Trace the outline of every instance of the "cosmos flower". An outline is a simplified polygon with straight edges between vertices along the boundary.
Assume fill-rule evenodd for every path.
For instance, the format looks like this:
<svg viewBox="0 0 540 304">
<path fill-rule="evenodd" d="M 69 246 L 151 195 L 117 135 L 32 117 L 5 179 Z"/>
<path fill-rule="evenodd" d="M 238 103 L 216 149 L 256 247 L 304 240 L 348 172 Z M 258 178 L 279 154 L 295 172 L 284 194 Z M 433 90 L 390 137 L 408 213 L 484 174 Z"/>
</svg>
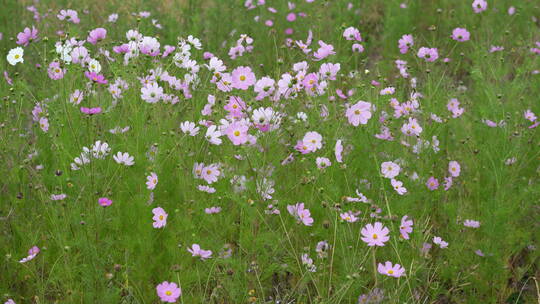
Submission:
<svg viewBox="0 0 540 304">
<path fill-rule="evenodd" d="M 466 227 L 475 228 L 479 228 L 480 226 L 480 222 L 478 221 L 467 219 L 463 222 L 463 225 Z"/>
<path fill-rule="evenodd" d="M 386 275 L 392 277 L 398 278 L 404 275 L 405 274 L 405 270 L 400 264 L 396 264 L 394 265 L 390 262 L 388 261 L 384 263 L 386 264 L 379 263 L 377 269 L 380 274 Z"/>
<path fill-rule="evenodd" d="M 405 34 L 407 35 L 403 35 L 398 41 L 398 48 L 400 49 L 400 53 L 405 54 L 408 52 L 409 48 L 413 46 L 414 44 L 413 36 L 409 34 Z"/>
<path fill-rule="evenodd" d="M 436 236 L 433 239 L 433 243 L 438 245 L 441 249 L 447 248 L 448 247 L 448 243 L 441 239 L 443 238 Z"/>
<path fill-rule="evenodd" d="M 336 160 L 338 163 L 342 163 L 343 161 L 342 157 L 343 149 L 342 141 L 341 140 L 337 140 L 335 146 L 335 150 L 334 148 L 335 154 L 334 152 Z"/>
<path fill-rule="evenodd" d="M 117 154 L 113 156 L 113 159 L 119 164 L 125 165 L 126 166 L 130 166 L 134 165 L 134 157 L 129 155 L 127 152 L 121 153 L 123 152 L 118 152 Z"/>
<path fill-rule="evenodd" d="M 406 192 L 407 194 L 407 189 L 404 187 L 402 182 L 394 179 L 391 179 L 391 184 L 392 186 L 399 195 L 404 195 Z"/>
<path fill-rule="evenodd" d="M 147 184 L 147 189 L 152 190 L 154 190 L 158 182 L 158 177 L 155 172 L 151 172 L 151 173 L 148 177 L 147 175 L 147 179 L 146 186 Z"/>
<path fill-rule="evenodd" d="M 470 38 L 470 33 L 464 28 L 455 28 L 452 33 L 452 39 L 453 39 L 460 42 L 464 42 L 469 40 Z"/>
<path fill-rule="evenodd" d="M 202 169 L 201 176 L 201 178 L 205 180 L 208 184 L 211 184 L 217 181 L 219 176 L 221 172 L 218 165 L 216 164 L 211 164 L 207 166 L 206 166 Z"/>
<path fill-rule="evenodd" d="M 383 244 L 389 240 L 388 232 L 389 234 L 389 229 L 383 226 L 383 224 L 379 222 L 375 222 L 374 225 L 368 224 L 361 229 L 362 239 L 368 246 L 383 246 L 386 244 Z"/>
<path fill-rule="evenodd" d="M 104 197 L 98 199 L 98 204 L 103 207 L 107 207 L 111 205 L 112 204 L 112 200 L 108 198 Z"/>
<path fill-rule="evenodd" d="M 25 263 L 33 259 L 39 254 L 40 250 L 40 248 L 36 246 L 34 246 L 28 250 L 28 256 L 20 260 L 19 263 Z"/>
<path fill-rule="evenodd" d="M 153 217 L 153 227 L 156 228 L 161 228 L 165 226 L 167 222 L 167 219 L 168 215 L 163 208 L 159 207 L 152 209 Z"/>
<path fill-rule="evenodd" d="M 303 144 L 311 151 L 315 151 L 321 148 L 322 148 L 322 137 L 319 133 L 314 131 L 311 131 L 306 133 L 302 141 Z"/>
<path fill-rule="evenodd" d="M 485 0 L 474 0 L 472 4 L 473 9 L 475 13 L 480 13 L 486 10 L 488 5 L 487 1 Z"/>
<path fill-rule="evenodd" d="M 14 66 L 15 65 L 18 63 L 20 63 L 24 62 L 23 55 L 24 55 L 24 51 L 23 48 L 19 47 L 15 47 L 17 48 L 12 49 L 8 52 L 7 59 L 8 63 Z"/>
<path fill-rule="evenodd" d="M 393 162 L 383 162 L 381 165 L 381 174 L 386 178 L 392 179 L 398 175 L 399 175 L 401 169 L 399 165 Z"/>
<path fill-rule="evenodd" d="M 423 59 L 427 61 L 428 62 L 433 62 L 437 60 L 439 56 L 438 51 L 436 48 L 433 48 L 421 47 L 418 52 L 417 55 L 418 57 Z"/>
<path fill-rule="evenodd" d="M 460 164 L 456 161 L 451 161 L 449 162 L 448 171 L 452 177 L 457 177 L 460 175 L 461 169 Z"/>
<path fill-rule="evenodd" d="M 86 71 L 85 74 L 86 77 L 90 80 L 96 83 L 101 84 L 107 84 L 107 81 L 103 75 L 95 73 L 95 72 Z"/>
<path fill-rule="evenodd" d="M 304 207 L 304 203 L 298 203 L 294 205 L 288 205 L 287 208 L 288 212 L 293 216 L 300 222 L 307 226 L 312 226 L 312 225 L 314 221 L 309 210 Z"/>
<path fill-rule="evenodd" d="M 438 179 L 432 176 L 427 180 L 426 185 L 428 188 L 428 189 L 433 191 L 434 190 L 438 189 L 439 185 L 439 183 Z"/>
<path fill-rule="evenodd" d="M 87 40 L 87 41 L 92 44 L 95 45 L 106 37 L 107 33 L 107 31 L 103 28 L 97 28 L 89 32 L 91 33 L 89 33 Z"/>
<path fill-rule="evenodd" d="M 407 240 L 409 239 L 409 232 L 410 234 L 413 230 L 412 225 L 413 227 L 413 220 L 410 219 L 409 220 L 407 215 L 406 215 L 402 217 L 401 221 L 400 228 L 399 227 L 401 237 Z"/>
<path fill-rule="evenodd" d="M 349 107 L 346 111 L 346 116 L 350 124 L 356 127 L 360 124 L 367 124 L 372 115 L 371 112 L 371 108 L 372 106 L 370 102 L 360 101 L 355 104 Z"/>
<path fill-rule="evenodd" d="M 18 33 L 17 38 L 17 42 L 16 42 L 18 45 L 27 46 L 32 42 L 38 39 L 38 31 L 33 25 L 31 29 L 27 27 L 23 30 L 23 32 Z"/>
<path fill-rule="evenodd" d="M 162 302 L 173 303 L 175 303 L 177 300 L 181 295 L 181 290 L 177 285 L 176 283 L 170 283 L 166 281 L 165 281 L 156 286 L 156 288 L 157 294 Z"/>
<path fill-rule="evenodd" d="M 232 87 L 238 89 L 242 90 L 246 90 L 251 86 L 255 84 L 256 80 L 255 75 L 252 71 L 250 67 L 240 66 L 233 70 L 231 75 L 232 77 Z"/>
<path fill-rule="evenodd" d="M 192 255 L 194 257 L 200 257 L 201 260 L 205 260 L 211 258 L 212 252 L 211 250 L 203 250 L 200 246 L 199 244 L 193 244 L 192 247 L 187 249 Z"/>
<path fill-rule="evenodd" d="M 226 128 L 225 133 L 234 145 L 240 145 L 246 143 L 248 139 L 248 134 L 249 126 L 246 124 L 238 121 L 231 124 Z"/>
</svg>

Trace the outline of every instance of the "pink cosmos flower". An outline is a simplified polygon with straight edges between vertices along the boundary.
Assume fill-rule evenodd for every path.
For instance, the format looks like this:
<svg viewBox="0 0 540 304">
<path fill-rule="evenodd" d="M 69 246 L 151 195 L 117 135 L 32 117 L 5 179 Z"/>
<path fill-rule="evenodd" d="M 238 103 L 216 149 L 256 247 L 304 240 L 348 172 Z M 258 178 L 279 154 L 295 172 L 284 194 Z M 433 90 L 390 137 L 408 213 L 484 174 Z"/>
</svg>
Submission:
<svg viewBox="0 0 540 304">
<path fill-rule="evenodd" d="M 69 9 L 67 10 L 61 10 L 57 17 L 60 20 L 66 20 L 75 24 L 77 24 L 81 21 L 79 20 L 77 11 Z"/>
<path fill-rule="evenodd" d="M 453 179 L 450 175 L 450 177 L 445 177 L 444 180 L 444 190 L 447 191 L 450 189 L 453 184 Z"/>
<path fill-rule="evenodd" d="M 203 260 L 211 258 L 212 252 L 211 250 L 205 250 L 201 249 L 200 245 L 196 244 L 193 244 L 192 247 L 187 249 L 192 255 L 194 257 L 200 257 L 201 260 Z"/>
<path fill-rule="evenodd" d="M 463 224 L 465 227 L 474 228 L 479 228 L 480 226 L 480 222 L 478 221 L 467 219 L 463 222 Z"/>
<path fill-rule="evenodd" d="M 41 117 L 39 120 L 39 125 L 43 132 L 48 132 L 49 126 L 49 122 L 47 117 Z"/>
<path fill-rule="evenodd" d="M 399 195 L 404 195 L 406 192 L 407 194 L 407 190 L 404 186 L 403 188 L 403 182 L 393 179 L 391 179 L 391 184 L 392 186 L 396 191 Z"/>
<path fill-rule="evenodd" d="M 319 70 L 319 74 L 320 74 L 322 79 L 325 79 L 336 80 L 336 76 L 339 71 L 340 71 L 341 67 L 342 66 L 338 63 L 335 64 L 331 63 L 323 63 L 320 68 Z"/>
<path fill-rule="evenodd" d="M 104 206 L 102 207 L 107 207 L 111 205 L 112 204 L 112 200 L 108 198 L 104 197 L 100 198 L 98 200 L 99 205 Z"/>
<path fill-rule="evenodd" d="M 393 162 L 383 162 L 381 165 L 381 174 L 386 178 L 392 179 L 398 175 L 399 175 L 400 171 L 400 166 L 397 164 Z"/>
<path fill-rule="evenodd" d="M 63 78 L 66 71 L 65 69 L 61 68 L 60 64 L 58 61 L 54 61 L 50 63 L 48 69 L 48 74 L 49 78 L 54 80 L 58 80 Z"/>
<path fill-rule="evenodd" d="M 248 133 L 249 127 L 247 124 L 237 121 L 231 124 L 226 128 L 225 133 L 234 145 L 240 145 L 246 143 L 248 140 Z"/>
<path fill-rule="evenodd" d="M 146 186 L 147 184 L 147 189 L 152 190 L 154 190 L 156 186 L 158 183 L 158 177 L 155 172 L 151 172 L 151 173 L 148 177 L 147 175 L 147 179 Z"/>
<path fill-rule="evenodd" d="M 312 131 L 306 133 L 302 141 L 305 146 L 312 152 L 322 148 L 322 134 L 321 136 L 318 132 Z"/>
<path fill-rule="evenodd" d="M 438 54 L 438 50 L 435 48 L 433 48 L 421 47 L 418 52 L 417 55 L 419 58 L 423 58 L 425 60 L 429 62 L 433 62 L 437 60 L 439 56 Z"/>
<path fill-rule="evenodd" d="M 238 89 L 242 90 L 246 90 L 251 86 L 255 84 L 256 80 L 255 75 L 252 71 L 250 67 L 240 66 L 233 70 L 231 75 L 232 77 L 232 87 Z"/>
<path fill-rule="evenodd" d="M 343 147 L 342 142 L 341 140 L 337 140 L 335 146 L 335 156 L 336 160 L 338 163 L 342 163 L 343 162 L 342 157 Z"/>
<path fill-rule="evenodd" d="M 446 248 L 448 247 L 448 243 L 441 239 L 443 238 L 436 236 L 433 239 L 433 243 L 437 244 L 442 249 Z"/>
<path fill-rule="evenodd" d="M 51 200 L 56 201 L 60 200 L 64 200 L 67 196 L 67 195 L 63 193 L 61 194 L 52 194 L 51 196 Z"/>
<path fill-rule="evenodd" d="M 294 205 L 288 205 L 287 208 L 288 212 L 293 216 L 300 222 L 307 226 L 312 226 L 312 225 L 314 221 L 309 210 L 305 208 L 304 207 L 304 203 L 298 203 Z"/>
<path fill-rule="evenodd" d="M 346 211 L 348 212 L 342 213 L 340 214 L 340 218 L 345 221 L 351 223 L 357 222 L 359 219 L 355 213 L 351 211 Z"/>
<path fill-rule="evenodd" d="M 154 57 L 159 55 L 160 53 L 160 44 L 156 38 L 152 37 L 144 36 L 146 37 L 143 37 L 138 46 L 141 53 L 150 56 Z"/>
<path fill-rule="evenodd" d="M 35 246 L 34 246 L 28 250 L 28 256 L 20 260 L 19 263 L 25 263 L 33 259 L 38 255 L 40 251 L 39 247 Z"/>
<path fill-rule="evenodd" d="M 364 101 L 360 101 L 355 104 L 351 106 L 347 109 L 345 114 L 348 119 L 349 123 L 356 127 L 360 124 L 367 124 L 372 115 L 371 110 L 372 104 Z"/>
<path fill-rule="evenodd" d="M 403 35 L 398 41 L 398 46 L 400 50 L 400 53 L 405 54 L 408 52 L 409 48 L 413 46 L 414 44 L 413 36 L 410 34 L 405 34 L 407 35 Z"/>
<path fill-rule="evenodd" d="M 439 180 L 432 176 L 427 180 L 426 187 L 427 185 L 428 189 L 432 191 L 438 189 L 439 185 Z"/>
<path fill-rule="evenodd" d="M 305 88 L 312 88 L 317 86 L 318 82 L 318 75 L 315 73 L 310 73 L 306 75 L 302 81 L 302 85 L 303 84 Z"/>
<path fill-rule="evenodd" d="M 409 117 L 408 123 L 404 124 L 401 129 L 402 133 L 408 136 L 419 136 L 423 129 L 418 123 L 416 119 L 414 118 Z"/>
<path fill-rule="evenodd" d="M 19 45 L 28 46 L 28 44 L 38 39 L 38 31 L 33 25 L 31 29 L 27 27 L 23 30 L 23 32 L 18 33 L 17 38 L 17 42 L 15 42 Z"/>
<path fill-rule="evenodd" d="M 229 101 L 224 107 L 224 108 L 232 117 L 236 118 L 240 118 L 244 116 L 244 115 L 243 111 L 247 109 L 247 107 L 245 103 L 240 97 L 234 96 L 230 96 Z"/>
<path fill-rule="evenodd" d="M 332 45 L 324 43 L 322 40 L 319 40 L 318 43 L 320 47 L 313 55 L 317 60 L 321 60 L 331 55 L 333 55 L 336 53 L 332 50 L 334 50 L 334 47 Z"/>
<path fill-rule="evenodd" d="M 86 71 L 85 74 L 86 77 L 90 80 L 99 84 L 107 84 L 107 80 L 105 79 L 103 75 L 92 72 Z"/>
<path fill-rule="evenodd" d="M 221 212 L 221 207 L 211 207 L 209 208 L 205 208 L 205 213 L 208 214 L 215 214 Z"/>
<path fill-rule="evenodd" d="M 461 169 L 460 164 L 456 161 L 450 161 L 449 164 L 448 171 L 452 177 L 457 177 L 460 175 L 460 171 Z"/>
<path fill-rule="evenodd" d="M 167 219 L 168 215 L 163 208 L 159 207 L 152 209 L 152 212 L 154 215 L 152 219 L 154 220 L 153 225 L 154 228 L 161 228 L 165 226 L 167 222 Z"/>
<path fill-rule="evenodd" d="M 386 244 L 383 244 L 389 240 L 388 232 L 389 234 L 389 229 L 383 226 L 383 224 L 379 222 L 375 222 L 374 226 L 373 224 L 368 224 L 360 230 L 363 237 L 361 239 L 369 246 L 383 246 Z"/>
<path fill-rule="evenodd" d="M 470 38 L 470 33 L 464 28 L 455 28 L 452 33 L 452 39 L 460 42 L 464 42 L 469 40 Z"/>
<path fill-rule="evenodd" d="M 531 122 L 535 122 L 537 120 L 537 116 L 529 109 L 527 109 L 524 113 L 524 115 L 523 113 L 525 119 L 529 120 Z"/>
<path fill-rule="evenodd" d="M 359 30 L 353 27 L 349 27 L 345 29 L 343 33 L 343 37 L 347 40 L 352 41 L 362 41 L 362 38 Z"/>
<path fill-rule="evenodd" d="M 83 113 L 89 115 L 93 115 L 101 113 L 102 110 L 101 107 L 95 107 L 91 108 L 85 107 L 81 107 L 80 110 Z"/>
<path fill-rule="evenodd" d="M 198 185 L 198 190 L 203 192 L 210 193 L 215 193 L 216 191 L 216 189 L 207 185 Z"/>
<path fill-rule="evenodd" d="M 106 29 L 102 28 L 97 28 L 89 32 L 87 39 L 87 41 L 92 44 L 95 45 L 106 37 L 107 33 Z"/>
<path fill-rule="evenodd" d="M 317 157 L 316 160 L 316 162 L 318 169 L 324 169 L 330 166 L 331 166 L 331 162 L 328 158 L 324 157 Z"/>
<path fill-rule="evenodd" d="M 400 227 L 400 236 L 407 240 L 409 239 L 409 233 L 412 233 L 413 229 L 412 227 L 413 225 L 413 220 L 408 219 L 408 216 L 406 215 L 402 217 Z"/>
<path fill-rule="evenodd" d="M 3 74 L 5 79 L 8 84 L 8 85 L 12 86 L 13 85 L 13 81 L 9 76 L 8 72 L 6 71 L 5 70 Z"/>
<path fill-rule="evenodd" d="M 352 46 L 352 51 L 355 52 L 361 53 L 365 50 L 364 49 L 363 45 L 358 43 L 354 43 Z"/>
<path fill-rule="evenodd" d="M 166 281 L 165 281 L 160 284 L 156 286 L 157 295 L 159 296 L 162 302 L 175 303 L 177 300 L 181 295 L 181 290 L 177 285 L 176 283 L 170 283 Z"/>
<path fill-rule="evenodd" d="M 380 274 L 386 275 L 392 277 L 398 278 L 404 275 L 405 273 L 405 269 L 399 264 L 392 265 L 391 261 L 387 261 L 384 265 L 381 263 L 378 264 L 378 268 L 377 269 Z"/>
<path fill-rule="evenodd" d="M 208 184 L 211 184 L 217 181 L 219 176 L 220 176 L 221 171 L 219 170 L 219 166 L 216 164 L 211 164 L 207 166 L 206 166 L 202 169 L 201 176 Z"/>
<path fill-rule="evenodd" d="M 487 1 L 485 0 L 474 0 L 472 4 L 473 9 L 475 13 L 480 13 L 486 10 L 488 5 Z"/>
<path fill-rule="evenodd" d="M 499 52 L 504 50 L 504 47 L 500 46 L 496 46 L 492 45 L 489 51 L 490 53 Z"/>
<path fill-rule="evenodd" d="M 163 98 L 163 88 L 159 86 L 156 82 L 154 82 L 146 85 L 141 88 L 141 97 L 145 102 L 150 103 L 156 103 Z"/>
</svg>

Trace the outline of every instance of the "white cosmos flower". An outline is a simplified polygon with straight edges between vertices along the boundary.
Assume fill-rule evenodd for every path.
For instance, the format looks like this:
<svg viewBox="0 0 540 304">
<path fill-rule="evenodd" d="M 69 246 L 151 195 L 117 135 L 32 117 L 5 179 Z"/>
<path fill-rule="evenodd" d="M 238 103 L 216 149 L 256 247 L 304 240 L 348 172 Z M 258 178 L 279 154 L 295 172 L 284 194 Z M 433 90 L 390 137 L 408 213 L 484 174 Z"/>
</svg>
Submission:
<svg viewBox="0 0 540 304">
<path fill-rule="evenodd" d="M 95 59 L 91 59 L 88 64 L 88 68 L 90 72 L 100 73 L 101 69 L 101 64 Z"/>
<path fill-rule="evenodd" d="M 117 154 L 113 156 L 113 158 L 118 164 L 122 164 L 126 166 L 130 166 L 134 165 L 134 157 L 129 155 L 127 152 L 121 153 L 123 152 L 118 152 Z"/>
<path fill-rule="evenodd" d="M 23 55 L 24 55 L 24 51 L 22 47 L 17 47 L 15 48 L 10 50 L 7 56 L 7 60 L 11 65 L 15 65 L 20 62 L 24 62 Z"/>
</svg>

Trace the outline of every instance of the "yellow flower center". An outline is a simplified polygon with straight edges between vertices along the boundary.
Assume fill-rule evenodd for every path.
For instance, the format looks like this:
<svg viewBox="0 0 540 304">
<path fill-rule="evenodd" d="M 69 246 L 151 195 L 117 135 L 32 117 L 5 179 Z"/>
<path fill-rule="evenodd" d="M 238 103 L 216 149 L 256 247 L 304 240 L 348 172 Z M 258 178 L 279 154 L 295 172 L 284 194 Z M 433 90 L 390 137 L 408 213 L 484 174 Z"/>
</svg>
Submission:
<svg viewBox="0 0 540 304">
<path fill-rule="evenodd" d="M 13 57 L 15 57 L 15 59 L 19 59 L 20 55 L 17 54 Z"/>
<path fill-rule="evenodd" d="M 355 110 L 354 114 L 355 112 L 355 115 L 360 115 L 361 111 L 359 110 Z"/>
<path fill-rule="evenodd" d="M 239 136 L 240 135 L 240 131 L 236 130 L 238 131 L 234 131 L 234 135 L 237 136 Z"/>
<path fill-rule="evenodd" d="M 377 234 L 373 234 L 372 238 L 374 239 L 378 239 L 378 238 Z"/>
<path fill-rule="evenodd" d="M 166 295 L 171 296 L 172 294 L 172 292 L 168 290 L 168 291 L 165 292 Z"/>
<path fill-rule="evenodd" d="M 163 220 L 164 218 L 163 214 L 162 216 L 161 214 L 159 217 L 160 220 Z"/>
<path fill-rule="evenodd" d="M 238 78 L 242 81 L 245 81 L 246 80 L 246 76 L 242 75 Z"/>
<path fill-rule="evenodd" d="M 390 275 L 394 273 L 394 271 L 392 270 L 388 270 L 388 274 L 390 274 Z"/>
</svg>

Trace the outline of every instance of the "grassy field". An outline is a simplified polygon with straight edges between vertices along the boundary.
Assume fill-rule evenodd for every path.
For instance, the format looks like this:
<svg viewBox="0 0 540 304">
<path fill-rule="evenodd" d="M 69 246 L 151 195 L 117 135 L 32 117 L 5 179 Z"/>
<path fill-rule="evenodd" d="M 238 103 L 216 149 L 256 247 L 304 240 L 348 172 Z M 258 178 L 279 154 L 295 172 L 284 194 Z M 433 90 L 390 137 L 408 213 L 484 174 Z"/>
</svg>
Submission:
<svg viewBox="0 0 540 304">
<path fill-rule="evenodd" d="M 540 143 L 536 115 L 540 115 L 540 3 L 532 0 L 421 0 L 305 1 L 217 0 L 11 1 L 5 1 L 0 12 L 0 73 L 0 161 L 0 301 L 8 303 L 326 303 L 539 303 Z"/>
</svg>

